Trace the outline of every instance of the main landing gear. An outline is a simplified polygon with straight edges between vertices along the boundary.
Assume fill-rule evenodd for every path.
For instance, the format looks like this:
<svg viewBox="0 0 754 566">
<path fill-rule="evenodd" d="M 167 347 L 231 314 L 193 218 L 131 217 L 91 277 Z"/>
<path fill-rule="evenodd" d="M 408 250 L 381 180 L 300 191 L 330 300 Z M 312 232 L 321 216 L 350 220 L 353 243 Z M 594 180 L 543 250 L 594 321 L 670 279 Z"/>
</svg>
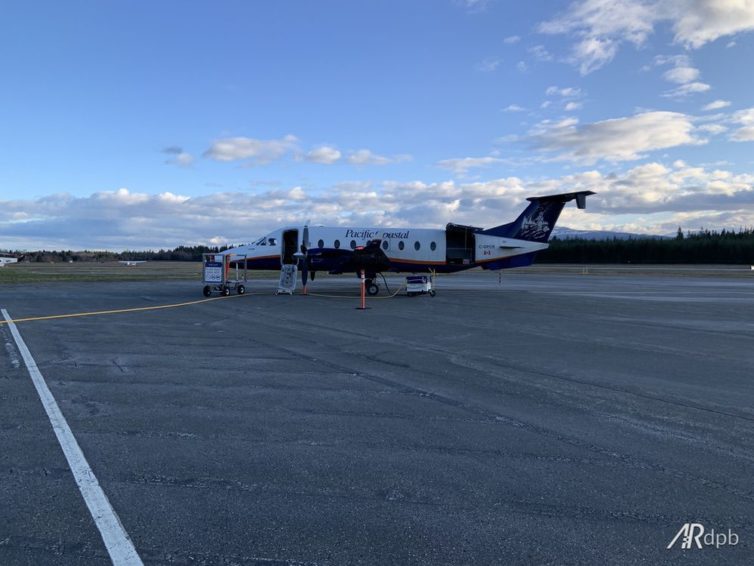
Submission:
<svg viewBox="0 0 754 566">
<path fill-rule="evenodd" d="M 374 296 L 378 295 L 380 291 L 380 287 L 377 282 L 377 274 L 371 273 L 367 273 L 365 277 L 365 283 L 366 293 L 370 296 Z"/>
<path fill-rule="evenodd" d="M 365 283 L 366 289 L 367 294 L 371 296 L 375 296 L 379 294 L 380 288 L 378 284 L 372 279 L 366 279 Z"/>
</svg>

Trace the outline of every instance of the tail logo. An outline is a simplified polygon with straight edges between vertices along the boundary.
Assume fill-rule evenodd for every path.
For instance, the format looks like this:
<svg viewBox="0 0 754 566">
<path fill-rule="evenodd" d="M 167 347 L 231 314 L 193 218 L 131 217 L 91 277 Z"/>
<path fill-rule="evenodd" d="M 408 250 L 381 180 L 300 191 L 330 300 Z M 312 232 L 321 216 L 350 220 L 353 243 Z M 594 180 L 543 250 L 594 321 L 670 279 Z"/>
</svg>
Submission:
<svg viewBox="0 0 754 566">
<path fill-rule="evenodd" d="M 523 219 L 520 230 L 519 237 L 532 239 L 545 238 L 551 230 L 551 226 L 545 219 L 545 207 L 539 206 L 530 216 Z"/>
</svg>

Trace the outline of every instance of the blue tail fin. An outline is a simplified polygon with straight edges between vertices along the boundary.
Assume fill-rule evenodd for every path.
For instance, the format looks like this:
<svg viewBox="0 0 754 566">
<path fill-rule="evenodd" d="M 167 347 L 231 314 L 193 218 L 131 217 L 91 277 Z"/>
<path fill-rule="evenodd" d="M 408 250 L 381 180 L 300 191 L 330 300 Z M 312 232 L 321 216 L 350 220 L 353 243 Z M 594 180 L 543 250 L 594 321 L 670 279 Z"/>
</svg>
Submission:
<svg viewBox="0 0 754 566">
<path fill-rule="evenodd" d="M 565 204 L 570 201 L 576 199 L 578 208 L 585 209 L 586 197 L 594 193 L 590 191 L 580 191 L 571 193 L 529 198 L 530 204 L 514 222 L 502 225 L 485 230 L 481 233 L 495 236 L 512 238 L 536 242 L 547 242 Z"/>
</svg>

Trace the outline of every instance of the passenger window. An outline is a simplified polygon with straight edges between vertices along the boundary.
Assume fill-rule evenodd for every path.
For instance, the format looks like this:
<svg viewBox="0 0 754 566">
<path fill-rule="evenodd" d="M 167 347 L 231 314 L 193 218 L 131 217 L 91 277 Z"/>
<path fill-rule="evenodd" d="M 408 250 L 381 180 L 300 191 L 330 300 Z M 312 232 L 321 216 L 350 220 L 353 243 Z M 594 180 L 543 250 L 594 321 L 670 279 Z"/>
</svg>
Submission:
<svg viewBox="0 0 754 566">
<path fill-rule="evenodd" d="M 433 251 L 435 251 L 437 246 L 436 244 L 437 243 L 433 241 L 430 245 L 430 249 Z"/>
<path fill-rule="evenodd" d="M 382 243 L 382 249 L 384 250 L 388 250 L 389 244 L 390 243 L 386 240 L 385 239 Z"/>
<path fill-rule="evenodd" d="M 334 244 L 335 249 L 339 249 L 340 247 L 340 240 L 335 239 Z"/>
<path fill-rule="evenodd" d="M 318 242 L 318 246 L 320 249 L 324 248 L 324 242 L 321 238 Z"/>
<path fill-rule="evenodd" d="M 421 245 L 419 241 L 416 241 L 414 245 L 415 250 L 420 250 Z"/>
<path fill-rule="evenodd" d="M 403 241 L 401 240 L 398 245 L 399 249 L 400 250 L 404 250 L 404 248 L 405 246 Z"/>
<path fill-rule="evenodd" d="M 355 249 L 356 247 L 356 241 L 351 239 L 350 244 L 351 249 Z"/>
</svg>

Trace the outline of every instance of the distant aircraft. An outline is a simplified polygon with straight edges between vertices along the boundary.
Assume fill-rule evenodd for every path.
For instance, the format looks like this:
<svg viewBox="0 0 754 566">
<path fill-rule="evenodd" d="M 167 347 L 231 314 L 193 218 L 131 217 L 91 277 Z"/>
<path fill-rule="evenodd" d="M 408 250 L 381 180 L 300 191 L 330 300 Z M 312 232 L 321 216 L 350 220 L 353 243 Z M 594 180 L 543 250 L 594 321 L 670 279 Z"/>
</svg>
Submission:
<svg viewBox="0 0 754 566">
<path fill-rule="evenodd" d="M 126 266 L 134 266 L 146 262 L 146 260 L 122 260 L 118 262 Z"/>
<path fill-rule="evenodd" d="M 387 272 L 436 273 L 450 273 L 478 267 L 489 270 L 496 270 L 531 265 L 537 252 L 547 248 L 547 241 L 565 204 L 575 199 L 579 209 L 585 209 L 587 196 L 594 194 L 591 190 L 529 198 L 530 203 L 515 221 L 487 229 L 450 223 L 443 229 L 302 226 L 281 228 L 249 244 L 227 250 L 222 254 L 230 256 L 231 263 L 252 270 L 277 270 L 286 265 L 297 266 L 305 287 L 310 276 L 313 281 L 318 270 L 333 274 L 365 272 L 367 294 L 374 295 L 380 293 L 376 275 Z"/>
<path fill-rule="evenodd" d="M 20 259 L 16 257 L 6 256 L 0 256 L 0 267 L 4 267 L 6 264 L 17 263 Z"/>
</svg>

